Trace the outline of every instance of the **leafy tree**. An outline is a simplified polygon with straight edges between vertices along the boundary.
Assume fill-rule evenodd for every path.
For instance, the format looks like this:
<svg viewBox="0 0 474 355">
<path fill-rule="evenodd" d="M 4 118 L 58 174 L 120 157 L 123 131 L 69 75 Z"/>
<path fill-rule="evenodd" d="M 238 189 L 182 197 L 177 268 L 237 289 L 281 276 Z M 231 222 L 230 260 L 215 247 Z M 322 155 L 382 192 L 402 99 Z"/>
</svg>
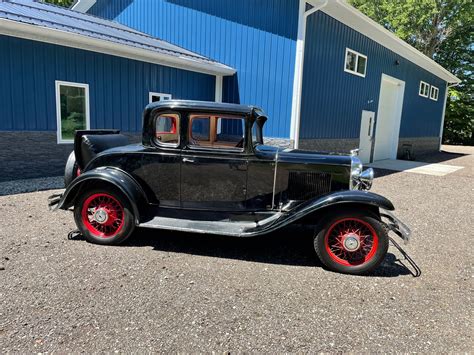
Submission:
<svg viewBox="0 0 474 355">
<path fill-rule="evenodd" d="M 473 100 L 474 88 L 473 80 L 474 64 L 474 2 L 470 0 L 348 0 L 351 4 L 380 24 L 437 62 L 462 80 L 461 84 L 449 90 L 445 121 L 444 138 L 444 143 L 465 144 L 474 145 L 474 104 Z"/>
<path fill-rule="evenodd" d="M 66 7 L 70 7 L 74 2 L 74 0 L 44 0 L 44 2 L 45 2 L 61 6 Z"/>
</svg>

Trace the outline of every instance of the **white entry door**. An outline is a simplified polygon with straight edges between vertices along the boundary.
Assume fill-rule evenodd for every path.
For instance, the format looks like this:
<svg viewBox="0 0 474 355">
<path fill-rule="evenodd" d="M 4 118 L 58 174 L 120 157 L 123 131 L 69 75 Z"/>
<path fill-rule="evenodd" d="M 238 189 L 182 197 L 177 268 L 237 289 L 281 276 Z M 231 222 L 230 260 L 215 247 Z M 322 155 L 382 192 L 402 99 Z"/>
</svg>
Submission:
<svg viewBox="0 0 474 355">
<path fill-rule="evenodd" d="M 359 149 L 359 157 L 363 163 L 370 163 L 372 148 L 373 134 L 373 130 L 375 123 L 375 112 L 363 110 L 361 120 L 360 138 Z"/>
<path fill-rule="evenodd" d="M 373 161 L 388 159 L 396 159 L 399 137 L 400 124 L 403 104 L 405 82 L 387 75 L 382 74 L 381 86 L 377 116 L 375 137 L 374 154 Z"/>
</svg>

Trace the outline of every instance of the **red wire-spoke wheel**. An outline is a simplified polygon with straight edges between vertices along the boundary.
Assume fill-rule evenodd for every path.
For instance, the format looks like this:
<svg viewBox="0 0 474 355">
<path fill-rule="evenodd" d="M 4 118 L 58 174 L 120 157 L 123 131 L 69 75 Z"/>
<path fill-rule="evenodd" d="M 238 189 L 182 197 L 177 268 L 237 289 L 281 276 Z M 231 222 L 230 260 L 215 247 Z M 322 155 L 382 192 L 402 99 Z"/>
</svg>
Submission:
<svg viewBox="0 0 474 355">
<path fill-rule="evenodd" d="M 325 266 L 334 271 L 345 273 L 360 275 L 371 271 L 377 267 L 384 259 L 388 249 L 389 240 L 387 228 L 374 212 L 361 210 L 348 210 L 348 211 L 330 215 L 321 220 L 314 238 L 314 248 L 320 260 Z"/>
<path fill-rule="evenodd" d="M 105 193 L 98 193 L 92 195 L 87 198 L 82 207 L 82 219 L 85 226 L 91 234 L 103 238 L 109 238 L 117 235 L 123 227 L 125 211 L 119 201 L 109 194 Z"/>
<path fill-rule="evenodd" d="M 132 234 L 135 227 L 135 215 L 130 200 L 119 190 L 111 186 L 83 191 L 74 203 L 74 217 L 79 230 L 86 240 L 92 243 L 108 245 L 117 245 L 123 242 Z"/>
<path fill-rule="evenodd" d="M 325 235 L 325 244 L 326 250 L 330 257 L 336 262 L 342 265 L 349 266 L 359 265 L 367 262 L 373 258 L 377 249 L 378 243 L 378 237 L 376 232 L 370 224 L 358 218 L 347 218 L 336 221 L 332 224 Z"/>
</svg>

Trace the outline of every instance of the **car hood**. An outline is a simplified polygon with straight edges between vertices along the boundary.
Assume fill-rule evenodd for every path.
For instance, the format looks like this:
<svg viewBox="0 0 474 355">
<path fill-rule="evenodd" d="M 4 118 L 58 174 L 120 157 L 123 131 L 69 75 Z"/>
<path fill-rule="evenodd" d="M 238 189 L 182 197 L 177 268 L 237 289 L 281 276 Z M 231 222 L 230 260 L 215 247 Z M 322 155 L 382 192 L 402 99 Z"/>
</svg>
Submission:
<svg viewBox="0 0 474 355">
<path fill-rule="evenodd" d="M 337 153 L 333 153 L 319 152 L 296 149 L 292 149 L 263 145 L 258 145 L 256 148 L 256 155 L 261 158 L 271 160 L 278 160 L 278 162 L 297 163 L 309 163 L 320 164 L 335 165 L 333 164 L 351 166 L 351 156 Z"/>
</svg>

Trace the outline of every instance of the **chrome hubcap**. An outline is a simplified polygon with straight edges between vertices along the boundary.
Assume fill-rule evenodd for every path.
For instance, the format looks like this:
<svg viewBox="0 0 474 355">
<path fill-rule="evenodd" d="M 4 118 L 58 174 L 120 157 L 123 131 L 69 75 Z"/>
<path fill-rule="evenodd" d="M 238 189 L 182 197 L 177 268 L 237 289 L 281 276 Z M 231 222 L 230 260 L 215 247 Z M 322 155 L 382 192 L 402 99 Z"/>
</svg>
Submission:
<svg viewBox="0 0 474 355">
<path fill-rule="evenodd" d="M 101 208 L 98 208 L 94 214 L 94 220 L 98 223 L 102 224 L 106 223 L 108 219 L 108 215 L 107 211 Z"/>
<path fill-rule="evenodd" d="M 345 236 L 343 243 L 344 249 L 345 249 L 350 252 L 352 252 L 358 250 L 360 246 L 360 240 L 358 235 L 352 234 L 348 234 L 350 235 Z"/>
</svg>

